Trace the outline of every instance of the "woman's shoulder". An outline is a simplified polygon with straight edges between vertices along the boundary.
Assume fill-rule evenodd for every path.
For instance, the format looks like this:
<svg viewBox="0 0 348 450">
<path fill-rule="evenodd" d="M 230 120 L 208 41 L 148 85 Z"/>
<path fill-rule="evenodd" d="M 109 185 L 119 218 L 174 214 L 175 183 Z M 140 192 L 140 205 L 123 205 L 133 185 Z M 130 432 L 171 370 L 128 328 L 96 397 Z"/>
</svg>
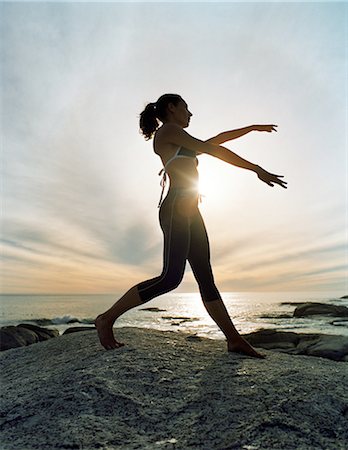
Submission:
<svg viewBox="0 0 348 450">
<path fill-rule="evenodd" d="M 164 124 L 156 131 L 154 136 L 153 143 L 153 148 L 155 153 L 165 158 L 169 156 L 173 151 L 176 151 L 177 147 L 173 142 L 172 144 L 170 137 L 169 138 L 168 133 L 173 126 L 179 128 L 176 124 Z"/>
<path fill-rule="evenodd" d="M 182 127 L 174 123 L 165 123 L 159 127 L 155 133 L 155 137 L 156 136 L 162 137 L 170 135 L 173 133 L 178 133 L 182 131 Z"/>
<path fill-rule="evenodd" d="M 182 128 L 178 125 L 173 123 L 165 123 L 167 124 L 163 124 L 160 128 L 158 128 L 154 135 L 154 142 L 159 142 L 163 144 L 169 144 L 173 141 L 173 136 L 181 132 L 182 132 Z"/>
</svg>

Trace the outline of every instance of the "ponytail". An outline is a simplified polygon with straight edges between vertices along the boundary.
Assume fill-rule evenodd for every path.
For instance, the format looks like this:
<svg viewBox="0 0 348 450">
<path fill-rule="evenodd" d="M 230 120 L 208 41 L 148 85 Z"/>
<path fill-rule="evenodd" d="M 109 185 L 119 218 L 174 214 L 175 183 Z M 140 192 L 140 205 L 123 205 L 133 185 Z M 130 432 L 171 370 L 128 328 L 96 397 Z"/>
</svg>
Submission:
<svg viewBox="0 0 348 450">
<path fill-rule="evenodd" d="M 156 117 L 156 103 L 149 103 L 145 108 L 143 112 L 140 115 L 140 129 L 146 140 L 150 140 L 152 136 L 159 126 L 159 123 Z"/>
<path fill-rule="evenodd" d="M 166 118 L 167 112 L 167 107 L 169 103 L 173 103 L 176 106 L 182 99 L 180 95 L 174 94 L 164 94 L 158 99 L 156 103 L 150 103 L 146 106 L 144 110 L 140 115 L 140 119 L 139 123 L 141 132 L 144 136 L 146 140 L 151 139 L 153 135 L 160 125 L 159 121 L 163 122 Z"/>
</svg>

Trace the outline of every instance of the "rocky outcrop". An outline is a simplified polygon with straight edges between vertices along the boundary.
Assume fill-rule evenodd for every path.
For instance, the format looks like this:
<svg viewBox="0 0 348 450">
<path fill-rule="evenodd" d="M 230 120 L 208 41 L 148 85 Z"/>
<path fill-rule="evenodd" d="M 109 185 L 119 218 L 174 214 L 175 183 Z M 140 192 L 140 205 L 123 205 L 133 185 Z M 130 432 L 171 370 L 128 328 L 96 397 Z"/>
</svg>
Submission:
<svg viewBox="0 0 348 450">
<path fill-rule="evenodd" d="M 295 354 L 321 357 L 338 361 L 348 361 L 348 336 L 343 336 L 316 334 L 305 334 L 290 332 L 286 332 L 269 329 L 263 329 L 243 336 L 254 346 L 261 348 Z M 44 328 L 29 324 L 21 324 L 17 326 L 4 327 L 0 329 L 0 350 L 7 350 L 13 348 L 25 346 L 59 336 L 58 330 Z M 62 333 L 65 335 L 78 332 L 91 331 L 96 331 L 95 327 L 70 327 Z M 193 335 L 189 335 L 185 338 L 189 340 L 200 340 L 200 337 Z"/>
<path fill-rule="evenodd" d="M 263 329 L 243 336 L 254 346 L 259 347 L 266 349 L 291 349 L 296 348 L 300 340 L 299 334 L 292 332 L 283 332 L 270 329 Z"/>
<path fill-rule="evenodd" d="M 38 336 L 32 331 L 25 328 L 20 327 L 16 326 L 7 326 L 9 327 L 4 327 L 0 329 L 0 349 L 1 351 L 23 346 L 26 346 L 38 342 L 39 340 Z"/>
<path fill-rule="evenodd" d="M 38 335 L 39 341 L 43 341 L 48 339 L 51 338 L 59 336 L 59 331 L 55 329 L 51 329 L 45 328 L 30 324 L 19 324 L 18 327 L 25 328 L 32 331 Z"/>
<path fill-rule="evenodd" d="M 63 332 L 63 336 L 64 335 L 77 332 L 87 331 L 92 330 L 92 331 L 96 331 L 96 328 L 94 327 L 86 327 L 80 326 L 82 327 L 71 327 L 67 329 Z"/>
<path fill-rule="evenodd" d="M 29 324 L 21 324 L 17 326 L 10 326 L 4 327 L 0 329 L 0 351 L 6 350 L 19 347 L 26 346 L 58 336 L 59 334 L 58 330 L 48 329 Z"/>
<path fill-rule="evenodd" d="M 74 333 L 24 348 L 14 349 L 0 354 L 1 376 L 0 446 L 2 450 L 65 450 L 69 449 L 170 450 L 233 450 L 251 449 L 268 450 L 340 450 L 347 449 L 348 435 L 348 378 L 347 363 L 339 363 L 325 359 L 296 356 L 264 350 L 266 359 L 255 359 L 228 352 L 225 341 L 204 338 L 188 340 L 185 333 L 121 327 L 116 330 L 125 347 L 105 352 L 100 346 L 96 332 Z"/>
<path fill-rule="evenodd" d="M 298 305 L 294 312 L 294 317 L 301 317 L 313 315 L 327 315 L 339 317 L 348 317 L 348 308 L 345 306 L 329 304 L 310 302 L 302 304 Z"/>
<path fill-rule="evenodd" d="M 145 308 L 141 308 L 140 310 L 144 311 L 157 312 L 162 312 L 166 311 L 165 309 L 161 309 L 157 307 L 149 307 Z"/>
<path fill-rule="evenodd" d="M 281 351 L 286 353 L 321 357 L 337 361 L 348 361 L 348 337 L 335 335 L 311 334 L 304 334 L 289 332 L 284 332 L 266 329 L 255 332 L 243 336 L 254 346 L 270 350 Z"/>
</svg>

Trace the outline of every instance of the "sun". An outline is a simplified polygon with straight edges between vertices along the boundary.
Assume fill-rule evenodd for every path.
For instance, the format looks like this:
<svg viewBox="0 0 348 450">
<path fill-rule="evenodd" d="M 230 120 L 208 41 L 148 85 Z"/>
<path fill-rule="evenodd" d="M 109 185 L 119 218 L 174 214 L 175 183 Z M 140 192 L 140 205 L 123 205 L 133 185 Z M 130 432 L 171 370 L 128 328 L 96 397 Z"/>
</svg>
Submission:
<svg viewBox="0 0 348 450">
<path fill-rule="evenodd" d="M 202 196 L 204 202 L 204 197 L 206 197 L 213 201 L 214 203 L 222 199 L 224 193 L 228 192 L 229 187 L 228 186 L 230 183 L 230 177 L 223 166 L 220 162 L 209 159 L 201 159 L 199 166 L 199 192 Z"/>
</svg>

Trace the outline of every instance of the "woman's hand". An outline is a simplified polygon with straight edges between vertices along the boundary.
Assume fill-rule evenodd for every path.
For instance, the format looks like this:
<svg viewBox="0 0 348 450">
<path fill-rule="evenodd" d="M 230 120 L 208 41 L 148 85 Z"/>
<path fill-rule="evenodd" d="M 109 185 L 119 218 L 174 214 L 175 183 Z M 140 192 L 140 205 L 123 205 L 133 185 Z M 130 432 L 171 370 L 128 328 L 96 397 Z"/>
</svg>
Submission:
<svg viewBox="0 0 348 450">
<path fill-rule="evenodd" d="M 269 132 L 276 131 L 277 133 L 277 128 L 276 130 L 277 125 L 253 125 L 253 130 L 256 131 L 262 131 Z"/>
<path fill-rule="evenodd" d="M 256 170 L 257 175 L 259 179 L 267 184 L 273 188 L 274 184 L 278 184 L 282 187 L 286 189 L 288 187 L 285 185 L 288 183 L 278 178 L 283 178 L 283 176 L 270 173 L 258 166 Z"/>
</svg>

